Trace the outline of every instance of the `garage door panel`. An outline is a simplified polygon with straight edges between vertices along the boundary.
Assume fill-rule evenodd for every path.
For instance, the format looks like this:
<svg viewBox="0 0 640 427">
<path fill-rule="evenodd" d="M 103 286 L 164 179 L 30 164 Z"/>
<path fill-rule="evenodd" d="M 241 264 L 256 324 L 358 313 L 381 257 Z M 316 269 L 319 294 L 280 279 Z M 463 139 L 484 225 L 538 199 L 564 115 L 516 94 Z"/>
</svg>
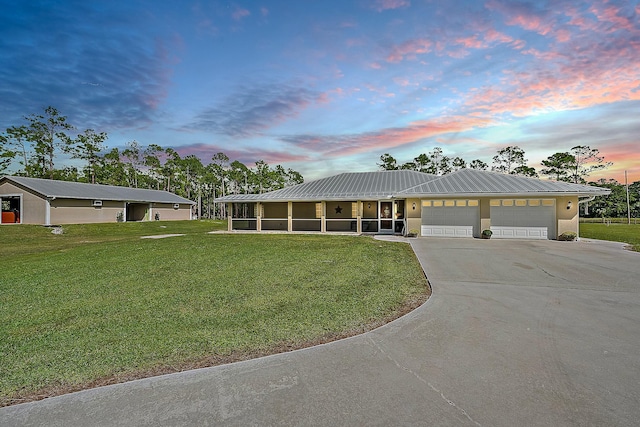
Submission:
<svg viewBox="0 0 640 427">
<path fill-rule="evenodd" d="M 479 226 L 479 206 L 446 206 L 430 207 L 422 207 L 422 219 L 421 236 L 428 236 L 455 237 L 473 237 Z"/>
<path fill-rule="evenodd" d="M 456 226 L 434 225 L 423 225 L 421 229 L 421 235 L 427 237 L 473 237 L 474 233 L 474 226 Z"/>
<path fill-rule="evenodd" d="M 548 239 L 548 227 L 526 227 L 504 226 L 491 226 L 491 230 L 493 233 L 493 237 L 498 238 L 514 238 L 537 239 Z"/>
<path fill-rule="evenodd" d="M 533 206 L 530 205 L 526 206 L 491 206 L 490 214 L 491 218 L 491 229 L 495 238 L 548 239 L 555 231 L 555 206 L 545 206 L 541 205 Z"/>
</svg>

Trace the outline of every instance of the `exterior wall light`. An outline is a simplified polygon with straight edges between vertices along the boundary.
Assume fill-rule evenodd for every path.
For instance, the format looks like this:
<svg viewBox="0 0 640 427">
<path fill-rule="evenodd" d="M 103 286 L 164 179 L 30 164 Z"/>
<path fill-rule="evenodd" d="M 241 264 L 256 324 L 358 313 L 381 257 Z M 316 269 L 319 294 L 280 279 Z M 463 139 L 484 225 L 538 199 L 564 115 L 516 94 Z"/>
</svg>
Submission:
<svg viewBox="0 0 640 427">
<path fill-rule="evenodd" d="M 412 210 L 415 210 L 416 208 L 416 204 L 414 201 L 412 204 Z"/>
<path fill-rule="evenodd" d="M 570 201 L 568 201 L 566 209 L 569 210 L 570 210 L 572 206 L 572 202 Z"/>
</svg>

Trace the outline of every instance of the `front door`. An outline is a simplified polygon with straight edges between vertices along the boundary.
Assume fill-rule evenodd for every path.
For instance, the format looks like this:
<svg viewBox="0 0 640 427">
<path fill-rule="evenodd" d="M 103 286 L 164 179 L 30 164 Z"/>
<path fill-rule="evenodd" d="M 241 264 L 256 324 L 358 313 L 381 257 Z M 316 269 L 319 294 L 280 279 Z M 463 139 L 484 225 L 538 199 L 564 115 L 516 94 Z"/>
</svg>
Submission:
<svg viewBox="0 0 640 427">
<path fill-rule="evenodd" d="M 379 205 L 380 212 L 379 213 L 380 220 L 379 231 L 382 233 L 393 233 L 393 202 L 389 201 L 382 201 Z"/>
</svg>

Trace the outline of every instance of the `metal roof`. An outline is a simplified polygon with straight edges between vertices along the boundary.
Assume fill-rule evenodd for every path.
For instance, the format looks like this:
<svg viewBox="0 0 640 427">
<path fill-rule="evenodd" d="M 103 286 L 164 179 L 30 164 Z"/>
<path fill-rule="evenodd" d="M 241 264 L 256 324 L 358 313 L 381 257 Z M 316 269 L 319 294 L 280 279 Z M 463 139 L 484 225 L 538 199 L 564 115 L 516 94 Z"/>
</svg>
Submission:
<svg viewBox="0 0 640 427">
<path fill-rule="evenodd" d="M 8 181 L 48 198 L 81 199 L 138 202 L 170 203 L 189 204 L 194 204 L 194 202 L 166 191 L 144 189 L 104 185 L 62 181 L 14 176 L 5 176 L 0 179 L 0 183 Z"/>
<path fill-rule="evenodd" d="M 472 194 L 500 195 L 505 194 L 511 195 L 526 194 L 561 194 L 584 195 L 605 195 L 610 193 L 610 189 L 579 184 L 548 180 L 470 169 L 461 169 L 452 173 L 399 192 L 404 195 L 449 195 Z"/>
<path fill-rule="evenodd" d="M 380 199 L 392 197 L 449 196 L 474 195 L 498 196 L 537 195 L 609 195 L 609 189 L 599 187 L 511 175 L 471 169 L 462 169 L 447 175 L 438 176 L 412 171 L 385 171 L 354 173 L 345 173 L 262 194 L 251 194 L 229 195 L 217 198 L 216 202 L 308 201 L 329 200 L 355 200 Z"/>
<path fill-rule="evenodd" d="M 217 202 L 236 201 L 284 201 L 293 200 L 300 201 L 333 200 L 377 199 L 392 196 L 404 189 L 416 186 L 438 177 L 437 176 L 414 171 L 400 170 L 396 171 L 386 171 L 351 173 L 345 173 L 301 184 L 262 194 L 245 194 L 224 196 L 216 199 Z"/>
</svg>

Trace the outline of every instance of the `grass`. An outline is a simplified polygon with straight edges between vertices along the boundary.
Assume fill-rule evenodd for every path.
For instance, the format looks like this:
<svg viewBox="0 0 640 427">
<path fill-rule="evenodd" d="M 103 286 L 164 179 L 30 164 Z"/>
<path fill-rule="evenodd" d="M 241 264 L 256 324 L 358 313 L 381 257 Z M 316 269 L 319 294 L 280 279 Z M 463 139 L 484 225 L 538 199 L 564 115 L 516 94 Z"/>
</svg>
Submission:
<svg viewBox="0 0 640 427">
<path fill-rule="evenodd" d="M 609 225 L 601 223 L 580 223 L 580 236 L 586 238 L 590 238 L 602 240 L 622 242 L 630 244 L 632 249 L 635 251 L 640 251 L 640 225 L 630 224 L 620 224 L 612 223 Z"/>
<path fill-rule="evenodd" d="M 428 291 L 426 280 L 412 251 L 407 244 L 376 241 L 369 237 L 308 235 L 206 234 L 209 230 L 225 228 L 223 222 L 189 221 L 64 226 L 64 235 L 53 235 L 45 227 L 29 226 L 0 227 L 2 270 L 0 281 L 0 405 L 8 405 L 98 385 L 201 366 L 207 366 L 287 350 L 358 333 L 385 322 L 425 300 Z M 185 232 L 186 236 L 161 239 L 139 239 L 143 235 Z"/>
</svg>

